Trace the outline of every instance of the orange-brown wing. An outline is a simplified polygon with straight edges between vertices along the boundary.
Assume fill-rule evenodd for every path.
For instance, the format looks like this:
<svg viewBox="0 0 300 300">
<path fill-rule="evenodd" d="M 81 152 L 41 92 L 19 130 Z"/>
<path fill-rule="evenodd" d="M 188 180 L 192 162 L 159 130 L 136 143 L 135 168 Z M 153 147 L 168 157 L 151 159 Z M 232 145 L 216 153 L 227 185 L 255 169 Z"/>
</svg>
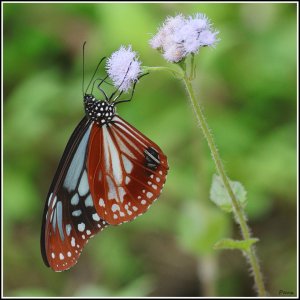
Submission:
<svg viewBox="0 0 300 300">
<path fill-rule="evenodd" d="M 114 116 L 113 122 L 108 125 L 101 126 L 94 124 L 91 130 L 91 136 L 89 141 L 88 150 L 87 167 L 90 190 L 96 211 L 100 217 L 110 224 L 117 225 L 132 220 L 147 211 L 150 206 L 160 195 L 166 179 L 168 168 L 167 157 L 157 145 L 128 123 L 118 116 Z"/>
</svg>

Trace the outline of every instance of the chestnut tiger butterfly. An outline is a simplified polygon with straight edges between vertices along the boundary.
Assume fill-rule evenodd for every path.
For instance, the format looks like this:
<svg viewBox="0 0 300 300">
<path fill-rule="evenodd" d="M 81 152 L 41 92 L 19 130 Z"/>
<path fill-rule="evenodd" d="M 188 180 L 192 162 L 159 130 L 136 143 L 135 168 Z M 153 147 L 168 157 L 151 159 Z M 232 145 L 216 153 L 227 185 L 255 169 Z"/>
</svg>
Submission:
<svg viewBox="0 0 300 300">
<path fill-rule="evenodd" d="M 129 100 L 118 100 L 122 92 L 116 96 L 118 89 L 108 97 L 101 86 L 108 76 L 101 80 L 98 87 L 104 96 L 103 100 L 96 99 L 93 94 L 94 83 L 99 79 L 94 80 L 92 89 L 90 94 L 86 93 L 104 57 L 99 63 L 93 76 L 83 96 L 85 115 L 76 128 L 70 138 L 64 151 L 48 193 L 43 215 L 41 235 L 41 252 L 45 265 L 57 272 L 67 270 L 76 264 L 83 249 L 89 239 L 109 225 L 118 225 L 129 221 L 146 212 L 150 206 L 159 196 L 165 183 L 168 170 L 167 157 L 156 144 L 119 116 L 116 112 L 116 107 L 119 103 L 128 102 L 132 99 L 134 93 L 136 80 Z"/>
</svg>

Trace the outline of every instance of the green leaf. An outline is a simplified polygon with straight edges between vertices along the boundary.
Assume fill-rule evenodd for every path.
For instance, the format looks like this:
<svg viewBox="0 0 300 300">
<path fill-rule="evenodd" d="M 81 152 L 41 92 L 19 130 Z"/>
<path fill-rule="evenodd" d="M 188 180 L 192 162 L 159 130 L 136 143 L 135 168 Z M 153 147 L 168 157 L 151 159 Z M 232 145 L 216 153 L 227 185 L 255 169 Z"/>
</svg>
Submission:
<svg viewBox="0 0 300 300">
<path fill-rule="evenodd" d="M 255 238 L 249 238 L 251 239 L 243 240 L 224 239 L 223 239 L 219 241 L 214 245 L 214 249 L 238 249 L 244 251 L 249 251 L 251 246 L 255 243 L 259 241 L 259 239 Z"/>
<path fill-rule="evenodd" d="M 211 187 L 210 193 L 210 197 L 211 201 L 212 201 L 222 209 L 227 212 L 231 212 L 232 210 L 232 202 L 230 197 L 221 179 L 221 177 L 215 174 L 213 177 L 213 181 Z M 240 182 L 236 181 L 229 181 L 234 194 L 237 200 L 241 205 L 244 209 L 246 205 L 247 204 L 246 191 L 242 184 Z"/>
</svg>

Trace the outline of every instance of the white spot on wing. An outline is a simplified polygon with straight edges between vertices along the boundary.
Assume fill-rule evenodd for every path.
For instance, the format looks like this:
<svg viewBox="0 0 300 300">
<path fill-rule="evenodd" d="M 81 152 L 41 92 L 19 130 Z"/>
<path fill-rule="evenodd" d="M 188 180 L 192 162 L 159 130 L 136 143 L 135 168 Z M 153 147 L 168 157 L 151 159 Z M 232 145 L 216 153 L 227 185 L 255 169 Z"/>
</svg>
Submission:
<svg viewBox="0 0 300 300">
<path fill-rule="evenodd" d="M 61 252 L 59 255 L 60 260 L 63 260 L 64 258 L 64 256 Z"/>
<path fill-rule="evenodd" d="M 88 172 L 84 171 L 83 175 L 82 175 L 78 189 L 80 196 L 83 196 L 87 194 L 89 190 L 89 186 L 88 182 L 87 173 Z"/>
<path fill-rule="evenodd" d="M 106 126 L 103 126 L 104 150 L 105 161 L 105 165 L 106 173 L 108 174 L 112 174 L 115 181 L 117 185 L 121 184 L 123 175 L 120 159 L 119 153 L 116 147 L 114 142 L 111 137 Z"/>
<path fill-rule="evenodd" d="M 100 219 L 99 215 L 96 213 L 95 212 L 92 216 L 92 217 L 94 221 L 99 221 Z"/>
<path fill-rule="evenodd" d="M 103 199 L 101 197 L 99 200 L 99 204 L 101 207 L 105 207 L 105 203 Z"/>
<path fill-rule="evenodd" d="M 57 213 L 56 215 L 56 209 L 52 211 L 50 220 L 51 220 L 53 229 L 55 232 L 56 228 L 56 217 Z M 53 216 L 53 221 L 52 219 Z"/>
<path fill-rule="evenodd" d="M 146 196 L 150 199 L 153 195 L 153 193 L 149 192 L 147 192 Z"/>
<path fill-rule="evenodd" d="M 69 237 L 71 230 L 71 228 L 72 228 L 70 224 L 67 224 L 66 227 L 66 232 Z"/>
<path fill-rule="evenodd" d="M 106 178 L 109 190 L 108 193 L 108 198 L 109 200 L 114 199 L 118 199 L 116 191 L 116 188 L 111 178 L 107 175 L 106 174 Z"/>
<path fill-rule="evenodd" d="M 126 193 L 123 187 L 118 187 L 119 194 L 121 203 L 123 203 L 124 199 L 124 197 Z"/>
<path fill-rule="evenodd" d="M 57 216 L 57 223 L 59 231 L 60 237 L 62 241 L 64 240 L 64 236 L 63 227 L 62 222 L 63 224 L 62 215 L 63 215 L 62 208 L 62 203 L 63 202 L 59 201 L 58 200 L 56 208 Z"/>
<path fill-rule="evenodd" d="M 76 210 L 72 212 L 72 216 L 77 217 L 79 217 L 82 213 L 82 211 L 80 210 Z"/>
<path fill-rule="evenodd" d="M 130 174 L 133 168 L 133 164 L 131 162 L 126 156 L 122 154 L 121 156 L 123 161 L 124 167 L 127 174 Z"/>
<path fill-rule="evenodd" d="M 87 207 L 91 206 L 89 207 L 93 207 L 93 203 L 92 199 L 91 194 L 85 199 L 85 206 Z"/>
<path fill-rule="evenodd" d="M 83 232 L 85 228 L 85 224 L 83 222 L 79 224 L 78 225 L 78 230 L 81 232 Z"/>
<path fill-rule="evenodd" d="M 77 193 L 72 197 L 71 202 L 71 204 L 75 206 L 76 205 L 79 203 L 79 195 Z"/>
<path fill-rule="evenodd" d="M 118 210 L 120 210 L 120 206 L 116 204 L 113 204 L 111 208 L 112 212 L 114 212 Z"/>
<path fill-rule="evenodd" d="M 63 185 L 69 192 L 74 191 L 78 183 L 81 172 L 82 171 L 85 157 L 86 148 L 92 124 L 91 124 L 83 136 L 79 145 L 73 157 L 71 164 L 69 168 L 63 184 Z"/>
</svg>

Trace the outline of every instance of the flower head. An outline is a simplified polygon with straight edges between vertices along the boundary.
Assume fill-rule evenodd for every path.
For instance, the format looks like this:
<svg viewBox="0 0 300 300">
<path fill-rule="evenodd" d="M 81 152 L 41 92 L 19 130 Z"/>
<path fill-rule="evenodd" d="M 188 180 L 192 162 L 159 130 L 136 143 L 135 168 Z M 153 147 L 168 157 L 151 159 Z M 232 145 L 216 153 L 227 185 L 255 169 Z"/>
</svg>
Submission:
<svg viewBox="0 0 300 300">
<path fill-rule="evenodd" d="M 106 64 L 106 68 L 107 72 L 113 83 L 118 90 L 126 92 L 131 88 L 134 82 L 138 80 L 138 76 L 142 73 L 141 68 L 141 62 L 138 60 L 137 53 L 133 51 L 131 45 L 127 47 L 121 46 L 119 50 L 115 51 L 109 58 Z"/>
<path fill-rule="evenodd" d="M 155 34 L 149 42 L 152 48 L 161 50 L 165 59 L 171 62 L 179 62 L 188 55 L 192 53 L 197 53 L 201 47 L 208 46 L 214 47 L 219 40 L 217 37 L 218 31 L 213 30 L 211 23 L 207 17 L 203 14 L 197 14 L 186 18 L 181 14 L 174 17 L 168 17 L 164 23 L 159 29 L 156 35 Z"/>
</svg>

